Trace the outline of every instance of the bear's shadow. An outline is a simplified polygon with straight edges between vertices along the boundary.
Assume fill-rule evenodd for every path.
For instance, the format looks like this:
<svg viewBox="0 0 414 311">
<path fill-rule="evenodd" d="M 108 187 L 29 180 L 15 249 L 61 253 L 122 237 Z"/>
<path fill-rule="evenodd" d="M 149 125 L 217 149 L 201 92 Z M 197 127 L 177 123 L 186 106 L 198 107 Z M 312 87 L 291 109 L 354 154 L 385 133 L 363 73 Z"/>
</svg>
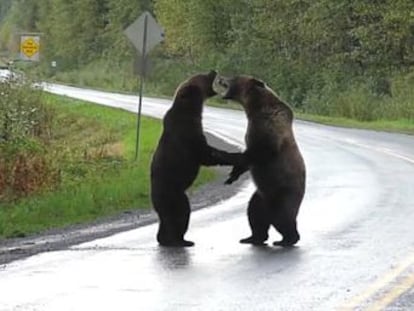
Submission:
<svg viewBox="0 0 414 311">
<path fill-rule="evenodd" d="M 259 266 L 264 268 L 269 265 L 270 266 L 274 266 L 279 263 L 282 266 L 289 262 L 289 266 L 294 266 L 300 263 L 304 254 L 304 249 L 300 247 L 296 246 L 286 247 L 281 247 L 269 245 L 264 245 L 262 246 L 251 246 L 250 252 L 245 256 L 244 261 L 247 265 Z"/>
<path fill-rule="evenodd" d="M 165 247 L 159 246 L 156 252 L 156 259 L 163 268 L 167 270 L 174 270 L 188 267 L 191 263 L 191 256 L 187 248 L 175 247 Z"/>
<path fill-rule="evenodd" d="M 304 250 L 297 246 L 287 247 L 277 247 L 269 245 L 264 245 L 262 246 L 250 246 L 250 250 L 244 258 L 246 264 L 260 265 L 269 263 L 274 264 L 274 260 L 283 261 L 287 260 L 292 264 L 300 262 Z M 176 270 L 188 268 L 192 263 L 191 259 L 192 255 L 189 248 L 173 247 L 166 247 L 158 246 L 156 250 L 155 257 L 156 260 L 161 267 L 166 270 Z"/>
</svg>

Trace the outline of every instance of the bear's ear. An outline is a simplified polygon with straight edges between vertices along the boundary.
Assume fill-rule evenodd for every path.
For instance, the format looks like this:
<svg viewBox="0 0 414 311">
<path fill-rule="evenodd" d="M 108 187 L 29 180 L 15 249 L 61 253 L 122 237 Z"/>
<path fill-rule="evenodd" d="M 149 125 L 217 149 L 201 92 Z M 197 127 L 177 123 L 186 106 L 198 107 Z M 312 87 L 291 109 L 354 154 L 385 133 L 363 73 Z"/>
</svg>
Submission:
<svg viewBox="0 0 414 311">
<path fill-rule="evenodd" d="M 253 78 L 252 80 L 254 85 L 262 88 L 265 88 L 265 83 L 263 81 Z"/>
<path fill-rule="evenodd" d="M 210 73 L 209 71 L 208 76 L 215 78 L 216 77 L 218 72 L 215 70 L 210 70 Z"/>
</svg>

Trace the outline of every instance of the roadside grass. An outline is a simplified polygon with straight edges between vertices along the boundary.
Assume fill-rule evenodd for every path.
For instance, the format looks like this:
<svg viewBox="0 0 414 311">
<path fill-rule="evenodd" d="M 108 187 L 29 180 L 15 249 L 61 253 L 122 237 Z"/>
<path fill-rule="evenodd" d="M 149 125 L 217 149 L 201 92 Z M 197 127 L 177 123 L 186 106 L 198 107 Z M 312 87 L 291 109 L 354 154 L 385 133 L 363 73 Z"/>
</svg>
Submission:
<svg viewBox="0 0 414 311">
<path fill-rule="evenodd" d="M 134 162 L 135 146 L 136 116 L 129 112 L 96 105 L 53 95 L 44 95 L 45 102 L 54 112 L 55 116 L 51 131 L 52 135 L 45 151 L 55 166 L 59 168 L 60 182 L 56 189 L 45 190 L 19 199 L 0 201 L 0 238 L 20 237 L 54 228 L 89 222 L 98 219 L 115 215 L 129 210 L 150 208 L 149 191 L 149 165 L 161 131 L 161 122 L 147 117 L 142 117 L 139 158 Z M 216 176 L 214 170 L 202 169 L 196 182 L 193 187 L 212 181 Z"/>
<path fill-rule="evenodd" d="M 360 121 L 353 119 L 337 117 L 331 117 L 314 115 L 297 112 L 296 115 L 297 119 L 328 125 L 344 127 L 351 128 L 366 129 L 368 130 L 383 131 L 399 133 L 414 135 L 414 120 L 407 119 L 391 120 Z"/>
<path fill-rule="evenodd" d="M 310 114 L 295 110 L 295 117 L 300 120 L 329 125 L 342 127 L 363 129 L 379 131 L 383 131 L 407 134 L 414 135 L 414 120 L 410 119 L 383 120 L 361 121 L 349 118 L 325 116 Z M 238 110 L 242 110 L 241 105 L 230 101 L 225 101 L 215 98 L 213 98 L 207 102 L 208 105 L 213 107 Z"/>
<path fill-rule="evenodd" d="M 401 74 L 393 78 L 392 97 L 373 95 L 369 90 L 367 85 L 357 85 L 344 91 L 327 88 L 315 93 L 311 92 L 307 97 L 308 104 L 300 109 L 295 109 L 297 118 L 300 119 L 329 125 L 414 134 L 413 104 L 414 92 L 412 88 L 414 74 Z M 79 71 L 57 73 L 55 77 L 57 81 L 107 90 L 131 92 L 137 89 L 137 78 L 132 74 L 131 65 L 127 63 L 111 64 L 111 70 L 108 70 L 108 63 L 103 60 L 99 60 L 90 64 L 86 69 Z M 157 59 L 153 71 L 146 81 L 146 95 L 160 97 L 171 96 L 178 85 L 192 74 L 207 70 L 187 63 L 183 60 L 179 61 L 171 59 Z M 234 102 L 221 100 L 216 97 L 207 102 L 207 105 L 221 108 L 242 110 L 241 106 Z"/>
<path fill-rule="evenodd" d="M 389 79 L 390 84 L 389 94 L 379 92 L 372 78 L 362 79 L 352 78 L 346 86 L 330 77 L 325 78 L 330 82 L 314 88 L 298 95 L 302 100 L 297 103 L 293 100 L 291 104 L 296 108 L 298 117 L 310 121 L 340 126 L 352 126 L 369 129 L 407 133 L 413 133 L 412 126 L 414 118 L 414 90 L 412 86 L 414 79 L 414 72 L 394 73 Z M 108 90 L 128 92 L 136 92 L 138 79 L 132 72 L 131 62 L 123 61 L 114 62 L 104 58 L 96 60 L 80 70 L 56 72 L 53 78 L 59 82 Z M 150 96 L 172 96 L 176 87 L 185 79 L 197 72 L 206 72 L 208 65 L 196 65 L 189 62 L 185 59 L 163 57 L 161 52 L 155 56 L 154 65 L 145 83 L 145 95 Z M 216 98 L 206 103 L 211 106 L 233 109 L 242 109 L 239 105 L 230 102 L 226 103 Z M 283 92 L 284 88 L 275 81 L 269 80 L 269 85 L 276 87 L 276 91 Z M 285 94 L 288 98 L 293 97 Z M 277 89 L 278 85 L 281 89 Z"/>
<path fill-rule="evenodd" d="M 114 62 L 112 60 L 98 59 L 82 68 L 70 71 L 58 71 L 53 74 L 50 79 L 57 82 L 71 85 L 118 92 L 137 93 L 140 78 L 133 71 L 134 66 L 130 61 Z M 183 61 L 178 61 L 167 58 L 158 58 L 154 63 L 152 68 L 145 80 L 145 95 L 159 97 L 172 95 L 179 84 L 193 74 L 201 72 L 207 72 L 208 70 L 200 68 Z"/>
</svg>

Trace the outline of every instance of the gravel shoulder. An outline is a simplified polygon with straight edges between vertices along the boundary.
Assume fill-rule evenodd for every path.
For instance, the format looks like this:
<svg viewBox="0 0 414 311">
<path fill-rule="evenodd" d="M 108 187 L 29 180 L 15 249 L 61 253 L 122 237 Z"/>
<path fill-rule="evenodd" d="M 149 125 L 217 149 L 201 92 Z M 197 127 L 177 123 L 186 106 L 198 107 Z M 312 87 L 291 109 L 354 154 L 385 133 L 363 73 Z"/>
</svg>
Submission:
<svg viewBox="0 0 414 311">
<path fill-rule="evenodd" d="M 23 259 L 30 256 L 40 253 L 67 249 L 71 246 L 96 239 L 106 237 L 121 232 L 126 231 L 157 222 L 157 216 L 153 210 L 135 210 L 112 217 L 98 220 L 92 223 L 71 226 L 69 227 L 49 230 L 43 233 L 27 237 L 0 240 L 0 267 L 15 260 Z M 223 184 L 231 168 L 218 166 L 214 168 L 217 172 L 217 179 L 214 181 L 199 188 L 195 191 L 189 194 L 192 210 L 195 210 L 213 205 L 221 201 L 228 199 L 237 193 L 241 185 L 249 178 L 249 174 L 244 174 L 238 181 L 231 185 L 224 186 Z M 223 150 L 235 152 L 238 148 L 223 141 L 206 132 L 207 139 L 210 145 Z"/>
</svg>

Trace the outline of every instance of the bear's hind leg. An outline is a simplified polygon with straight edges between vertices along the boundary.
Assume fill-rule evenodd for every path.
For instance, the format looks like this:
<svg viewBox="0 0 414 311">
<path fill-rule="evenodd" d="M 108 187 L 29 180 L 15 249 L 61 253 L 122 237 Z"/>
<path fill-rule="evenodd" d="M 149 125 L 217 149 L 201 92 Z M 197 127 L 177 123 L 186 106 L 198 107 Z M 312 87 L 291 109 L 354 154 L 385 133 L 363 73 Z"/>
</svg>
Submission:
<svg viewBox="0 0 414 311">
<path fill-rule="evenodd" d="M 183 211 L 178 215 L 181 217 L 177 217 L 177 235 L 179 239 L 181 245 L 179 246 L 193 246 L 195 242 L 189 241 L 184 239 L 184 236 L 188 229 L 190 217 L 191 209 L 189 201 L 187 196 L 184 192 L 177 201 L 178 206 L 177 207 L 178 210 Z"/>
<path fill-rule="evenodd" d="M 171 243 L 170 235 L 168 231 L 169 224 L 168 226 L 168 220 L 164 218 L 166 217 L 159 216 L 159 224 L 158 231 L 156 237 L 159 244 L 163 246 L 166 246 Z"/>
<path fill-rule="evenodd" d="M 256 191 L 251 198 L 249 202 L 248 209 L 248 217 L 249 223 L 252 233 L 251 237 L 245 238 L 240 240 L 240 243 L 247 244 L 260 245 L 264 245 L 264 243 L 268 238 L 268 232 L 270 225 L 268 214 L 263 200 Z"/>
<path fill-rule="evenodd" d="M 184 240 L 182 236 L 179 232 L 179 226 L 180 226 L 179 222 L 169 219 L 164 221 L 160 220 L 159 229 L 157 235 L 157 239 L 158 243 L 162 246 L 169 247 L 185 247 L 192 246 L 195 244 L 190 241 Z"/>
<path fill-rule="evenodd" d="M 281 241 L 277 241 L 273 242 L 274 247 L 275 246 L 290 247 L 292 246 L 298 242 L 300 238 L 300 236 L 296 228 L 296 221 L 292 222 L 291 220 L 290 223 L 279 225 L 277 230 L 282 234 L 283 238 Z"/>
<path fill-rule="evenodd" d="M 163 207 L 162 212 L 158 207 L 159 227 L 157 235 L 157 241 L 161 246 L 176 247 L 194 246 L 193 242 L 184 240 L 183 238 L 188 226 L 190 207 L 187 199 L 184 193 L 179 196 L 169 196 L 167 201 L 166 196 L 162 200 Z"/>
<path fill-rule="evenodd" d="M 272 223 L 277 230 L 283 237 L 281 241 L 276 241 L 272 244 L 276 246 L 288 247 L 292 246 L 298 242 L 300 238 L 300 236 L 297 230 L 297 223 L 296 219 L 297 215 L 297 209 L 294 205 L 286 204 L 290 200 L 284 200 L 285 204 L 278 205 L 277 213 L 274 215 L 272 215 Z"/>
</svg>

